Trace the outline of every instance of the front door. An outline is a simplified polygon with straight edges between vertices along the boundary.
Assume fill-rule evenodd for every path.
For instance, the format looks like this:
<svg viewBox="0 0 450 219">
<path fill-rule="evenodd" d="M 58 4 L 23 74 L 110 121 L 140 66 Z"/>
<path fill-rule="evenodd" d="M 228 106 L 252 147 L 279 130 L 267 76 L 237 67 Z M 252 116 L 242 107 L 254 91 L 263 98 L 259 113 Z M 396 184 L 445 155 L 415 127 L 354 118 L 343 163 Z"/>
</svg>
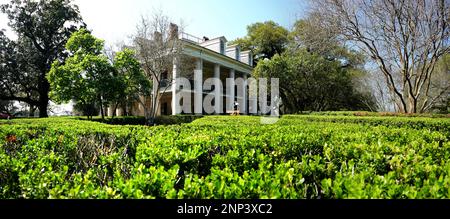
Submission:
<svg viewBox="0 0 450 219">
<path fill-rule="evenodd" d="M 168 103 L 166 102 L 165 101 L 162 105 L 161 114 L 164 115 L 168 115 Z"/>
</svg>

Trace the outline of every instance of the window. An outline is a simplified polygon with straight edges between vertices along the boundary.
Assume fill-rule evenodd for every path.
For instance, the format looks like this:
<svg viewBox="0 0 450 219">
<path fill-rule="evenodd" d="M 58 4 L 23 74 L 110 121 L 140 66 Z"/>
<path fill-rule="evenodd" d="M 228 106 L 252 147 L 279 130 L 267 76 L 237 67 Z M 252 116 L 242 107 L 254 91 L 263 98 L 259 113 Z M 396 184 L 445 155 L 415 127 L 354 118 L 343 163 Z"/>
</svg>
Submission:
<svg viewBox="0 0 450 219">
<path fill-rule="evenodd" d="M 167 70 L 163 72 L 160 77 L 160 87 L 163 88 L 167 87 L 169 85 L 168 82 L 169 84 L 168 76 L 168 72 Z"/>
<path fill-rule="evenodd" d="M 225 45 L 224 41 L 221 40 L 220 43 L 220 53 L 223 54 L 225 53 Z"/>
<path fill-rule="evenodd" d="M 164 80 L 168 79 L 168 71 L 167 70 L 165 71 L 161 74 L 161 79 Z"/>
<path fill-rule="evenodd" d="M 240 58 L 240 50 L 238 49 L 236 49 L 236 60 L 238 60 L 239 62 Z"/>
</svg>

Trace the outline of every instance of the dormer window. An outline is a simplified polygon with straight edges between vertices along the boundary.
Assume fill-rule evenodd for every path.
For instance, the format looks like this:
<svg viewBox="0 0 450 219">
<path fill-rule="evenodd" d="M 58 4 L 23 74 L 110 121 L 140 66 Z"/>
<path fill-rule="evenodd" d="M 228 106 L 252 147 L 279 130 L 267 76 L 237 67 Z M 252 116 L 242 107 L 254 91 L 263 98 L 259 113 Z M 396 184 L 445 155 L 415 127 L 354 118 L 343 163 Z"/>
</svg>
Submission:
<svg viewBox="0 0 450 219">
<path fill-rule="evenodd" d="M 236 47 L 236 55 L 235 59 L 239 61 L 240 61 L 240 51 L 239 47 Z"/>
<path fill-rule="evenodd" d="M 225 42 L 221 40 L 220 43 L 220 53 L 223 54 L 225 53 Z"/>
<path fill-rule="evenodd" d="M 227 41 L 226 38 L 222 37 L 218 37 L 213 39 L 207 40 L 209 38 L 205 38 L 205 41 L 201 43 L 200 42 L 200 46 L 204 47 L 211 50 L 221 54 L 224 55 L 227 51 L 226 45 Z"/>
<path fill-rule="evenodd" d="M 251 66 L 253 66 L 253 56 L 251 51 L 249 49 L 248 51 L 244 51 L 239 53 L 240 55 L 239 54 L 240 58 L 239 61 L 240 61 L 247 64 Z"/>
</svg>

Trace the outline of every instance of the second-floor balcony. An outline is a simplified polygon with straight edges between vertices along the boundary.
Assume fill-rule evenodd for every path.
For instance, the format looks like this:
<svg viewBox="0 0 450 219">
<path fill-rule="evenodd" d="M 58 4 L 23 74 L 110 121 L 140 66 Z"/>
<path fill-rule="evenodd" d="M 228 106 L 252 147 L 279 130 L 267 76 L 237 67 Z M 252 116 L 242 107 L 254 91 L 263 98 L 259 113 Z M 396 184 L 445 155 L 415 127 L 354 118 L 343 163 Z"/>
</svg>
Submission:
<svg viewBox="0 0 450 219">
<path fill-rule="evenodd" d="M 179 35 L 179 39 L 185 40 L 193 43 L 198 44 L 202 43 L 204 41 L 203 39 L 187 33 L 183 32 L 182 31 Z"/>
</svg>

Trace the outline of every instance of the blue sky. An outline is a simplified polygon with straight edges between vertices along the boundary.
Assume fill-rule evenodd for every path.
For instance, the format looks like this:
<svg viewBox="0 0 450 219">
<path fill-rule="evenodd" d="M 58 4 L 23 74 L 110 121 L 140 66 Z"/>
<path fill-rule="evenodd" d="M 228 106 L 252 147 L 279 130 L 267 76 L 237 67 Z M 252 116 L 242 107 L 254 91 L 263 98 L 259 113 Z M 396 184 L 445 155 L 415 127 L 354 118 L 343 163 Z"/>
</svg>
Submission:
<svg viewBox="0 0 450 219">
<path fill-rule="evenodd" d="M 269 20 L 273 20 L 289 29 L 297 18 L 301 18 L 305 14 L 308 0 L 75 0 L 74 2 L 79 6 L 82 15 L 85 21 L 96 36 L 106 40 L 107 44 L 112 44 L 122 41 L 127 41 L 128 36 L 134 33 L 136 25 L 141 15 L 150 14 L 156 10 L 161 10 L 176 22 L 182 20 L 185 24 L 185 31 L 199 37 L 206 36 L 211 37 L 224 36 L 229 40 L 246 35 L 246 28 L 248 24 Z M 0 15 L 0 28 L 6 28 L 7 21 L 5 16 Z M 7 0 L 0 0 L 0 3 L 10 2 Z"/>
<path fill-rule="evenodd" d="M 246 25 L 259 21 L 272 20 L 288 28 L 292 25 L 296 18 L 302 16 L 302 12 L 305 4 L 305 0 L 130 0 L 126 1 L 122 0 L 76 0 L 81 12 L 87 23 L 100 37 L 104 37 L 110 42 L 119 41 L 131 34 L 135 31 L 135 27 L 141 15 L 150 14 L 156 10 L 161 10 L 179 24 L 180 19 L 186 24 L 185 31 L 199 37 L 206 36 L 211 38 L 224 35 L 229 40 L 246 35 Z"/>
</svg>

